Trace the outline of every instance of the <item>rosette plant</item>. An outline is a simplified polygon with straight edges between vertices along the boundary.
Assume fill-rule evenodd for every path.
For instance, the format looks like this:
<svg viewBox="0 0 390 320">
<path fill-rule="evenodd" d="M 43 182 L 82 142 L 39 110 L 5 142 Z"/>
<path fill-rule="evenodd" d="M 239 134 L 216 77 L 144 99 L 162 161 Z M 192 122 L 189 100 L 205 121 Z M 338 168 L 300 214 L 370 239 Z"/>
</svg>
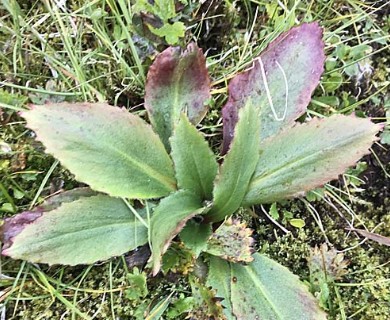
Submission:
<svg viewBox="0 0 390 320">
<path fill-rule="evenodd" d="M 303 115 L 322 74 L 325 57 L 321 29 L 317 23 L 308 23 L 291 29 L 274 40 L 246 71 L 235 76 L 229 84 L 229 98 L 223 109 L 223 162 L 219 164 L 203 135 L 196 127 L 208 111 L 206 104 L 211 98 L 209 77 L 203 52 L 194 44 L 189 44 L 186 50 L 170 47 L 157 56 L 148 73 L 145 98 L 145 104 L 150 124 L 127 110 L 102 103 L 67 103 L 35 105 L 21 114 L 49 153 L 55 156 L 74 174 L 76 179 L 91 186 L 65 192 L 51 198 L 33 210 L 24 212 L 3 221 L 2 229 L 3 255 L 36 263 L 75 265 L 89 264 L 123 254 L 147 243 L 151 252 L 149 263 L 154 276 L 159 272 L 163 255 L 175 238 L 194 251 L 194 256 L 207 262 L 209 270 L 206 282 L 222 300 L 221 314 L 209 316 L 232 319 L 325 319 L 325 314 L 299 279 L 284 267 L 263 255 L 253 252 L 251 232 L 242 222 L 229 218 L 240 208 L 296 197 L 333 179 L 367 153 L 381 127 L 368 119 L 339 115 L 297 123 L 296 119 Z"/>
</svg>

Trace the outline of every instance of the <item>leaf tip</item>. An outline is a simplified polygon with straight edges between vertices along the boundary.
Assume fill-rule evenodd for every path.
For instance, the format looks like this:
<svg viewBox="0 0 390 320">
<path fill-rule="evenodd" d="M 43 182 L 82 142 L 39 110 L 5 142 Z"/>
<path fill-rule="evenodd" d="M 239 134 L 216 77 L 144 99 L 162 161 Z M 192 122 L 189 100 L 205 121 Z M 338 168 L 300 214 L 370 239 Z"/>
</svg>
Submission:
<svg viewBox="0 0 390 320">
<path fill-rule="evenodd" d="M 10 255 L 8 249 L 13 245 L 13 240 L 17 235 L 21 233 L 26 226 L 32 223 L 42 216 L 43 212 L 44 211 L 39 210 L 35 211 L 26 211 L 9 218 L 5 218 L 1 227 L 0 228 L 0 239 L 3 244 L 3 248 L 2 255 Z"/>
</svg>

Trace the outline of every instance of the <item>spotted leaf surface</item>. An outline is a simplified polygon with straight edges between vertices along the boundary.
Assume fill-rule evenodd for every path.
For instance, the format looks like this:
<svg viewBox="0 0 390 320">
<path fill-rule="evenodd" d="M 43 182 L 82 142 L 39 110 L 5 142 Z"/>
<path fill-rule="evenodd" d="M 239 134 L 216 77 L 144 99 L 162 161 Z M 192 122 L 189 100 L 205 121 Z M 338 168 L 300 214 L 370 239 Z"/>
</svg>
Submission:
<svg viewBox="0 0 390 320">
<path fill-rule="evenodd" d="M 326 315 L 319 307 L 316 300 L 297 276 L 291 273 L 288 269 L 263 255 L 255 253 L 253 262 L 246 266 L 235 263 L 226 262 L 218 258 L 212 258 L 217 261 L 212 260 L 208 279 L 208 283 L 214 287 L 217 291 L 217 297 L 223 297 L 222 305 L 226 306 L 225 313 L 228 319 L 246 320 L 265 319 L 290 320 L 302 319 L 303 320 L 326 320 Z M 221 275 L 222 271 L 224 276 Z"/>
<path fill-rule="evenodd" d="M 176 189 L 176 182 L 174 177 L 173 164 L 162 143 L 150 126 L 137 116 L 130 113 L 125 109 L 116 108 L 103 103 L 74 103 L 76 104 L 62 103 L 35 106 L 29 111 L 23 112 L 22 116 L 27 119 L 27 126 L 35 131 L 38 140 L 42 141 L 46 148 L 47 152 L 52 154 L 60 160 L 62 164 L 75 174 L 77 180 L 87 183 L 94 189 L 117 197 L 138 198 L 144 199 L 162 197 Z"/>
</svg>

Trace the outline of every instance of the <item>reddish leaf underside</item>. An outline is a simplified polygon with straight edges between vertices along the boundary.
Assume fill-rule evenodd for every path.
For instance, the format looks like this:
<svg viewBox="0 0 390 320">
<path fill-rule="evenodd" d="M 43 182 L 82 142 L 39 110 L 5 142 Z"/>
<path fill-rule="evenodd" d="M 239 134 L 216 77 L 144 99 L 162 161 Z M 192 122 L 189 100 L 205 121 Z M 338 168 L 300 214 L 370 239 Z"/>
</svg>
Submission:
<svg viewBox="0 0 390 320">
<path fill-rule="evenodd" d="M 206 252 L 210 254 L 235 263 L 245 262 L 246 263 L 253 261 L 253 257 L 252 257 L 254 240 L 252 237 L 253 229 L 247 228 L 246 224 L 236 219 L 229 218 L 217 228 L 208 240 L 208 246 Z"/>
<path fill-rule="evenodd" d="M 310 101 L 312 93 L 317 86 L 322 73 L 325 59 L 324 50 L 324 44 L 322 40 L 322 30 L 316 22 L 314 23 L 305 23 L 282 34 L 268 46 L 266 50 L 255 60 L 251 68 L 233 78 L 229 85 L 229 99 L 222 111 L 224 129 L 223 153 L 226 153 L 233 137 L 234 129 L 238 119 L 238 109 L 244 106 L 250 96 L 254 105 L 261 108 L 261 127 L 260 137 L 264 139 L 275 134 L 281 129 L 287 126 L 306 111 L 306 108 Z M 271 107 L 270 100 L 272 101 L 273 109 Z"/>
<path fill-rule="evenodd" d="M 145 91 L 145 107 L 148 112 L 151 122 L 155 130 L 160 136 L 165 145 L 169 145 L 168 139 L 172 134 L 174 124 L 180 117 L 181 112 L 185 112 L 191 123 L 195 124 L 199 123 L 207 112 L 207 107 L 205 104 L 210 97 L 210 81 L 206 67 L 206 60 L 201 49 L 199 49 L 195 43 L 190 43 L 184 52 L 178 47 L 170 47 L 158 55 L 156 59 L 149 69 Z"/>
</svg>

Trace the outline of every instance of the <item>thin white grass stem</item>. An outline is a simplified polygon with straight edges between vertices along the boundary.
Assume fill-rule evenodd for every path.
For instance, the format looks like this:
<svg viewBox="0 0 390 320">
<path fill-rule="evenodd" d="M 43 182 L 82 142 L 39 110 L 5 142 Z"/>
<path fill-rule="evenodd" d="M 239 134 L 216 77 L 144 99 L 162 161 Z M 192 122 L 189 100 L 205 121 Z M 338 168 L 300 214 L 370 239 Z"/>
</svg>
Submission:
<svg viewBox="0 0 390 320">
<path fill-rule="evenodd" d="M 132 212 L 137 219 L 147 228 L 149 229 L 149 226 L 145 221 L 134 208 L 125 198 L 122 198 L 122 199 L 126 205 Z"/>
<path fill-rule="evenodd" d="M 336 211 L 339 215 L 341 217 L 346 221 L 349 226 L 349 227 L 353 227 L 353 225 L 355 218 L 354 213 L 349 211 L 349 208 L 333 195 L 332 192 L 327 192 L 327 196 L 328 196 L 334 200 L 348 212 L 351 216 L 352 220 L 350 221 L 346 218 L 344 214 L 326 197 L 323 197 L 323 200 Z"/>
<path fill-rule="evenodd" d="M 285 109 L 283 117 L 279 117 L 276 112 L 273 102 L 271 93 L 268 84 L 268 82 L 266 74 L 263 63 L 261 57 L 258 58 L 261 73 L 263 80 L 264 86 L 271 110 L 276 121 L 283 121 L 285 117 L 287 110 L 287 92 L 288 90 L 287 79 L 283 70 L 279 64 L 277 65 L 281 68 L 283 76 L 284 76 L 286 85 L 286 102 Z"/>
<path fill-rule="evenodd" d="M 79 281 L 78 280 L 77 288 L 76 286 L 74 290 L 73 301 L 73 305 L 77 305 L 77 298 L 80 288 L 81 285 L 84 280 L 88 274 L 91 269 L 92 269 L 92 265 L 90 266 L 89 266 L 84 270 L 82 275 Z M 72 310 L 72 320 L 76 320 L 76 314 L 75 310 Z"/>
<path fill-rule="evenodd" d="M 150 214 L 149 205 L 147 201 L 146 202 L 145 204 L 146 208 L 147 217 L 148 225 L 150 226 L 151 221 Z M 148 228 L 148 242 L 151 248 L 151 228 Z"/>
<path fill-rule="evenodd" d="M 278 62 L 279 61 L 275 61 L 277 65 L 282 73 L 284 79 L 285 85 L 285 107 L 284 112 L 282 118 L 282 120 L 284 120 L 286 116 L 288 107 L 288 96 L 289 90 L 287 77 L 285 73 L 283 68 L 282 67 Z"/>
<path fill-rule="evenodd" d="M 386 170 L 379 158 L 376 154 L 372 148 L 370 148 L 370 151 L 375 158 L 379 164 L 381 168 L 385 174 L 387 178 L 390 178 L 390 175 Z"/>
<path fill-rule="evenodd" d="M 290 233 L 290 231 L 285 228 L 269 215 L 264 208 L 262 204 L 261 207 L 261 208 L 263 212 L 271 222 L 272 222 L 277 226 L 286 234 Z"/>
<path fill-rule="evenodd" d="M 259 7 L 257 5 L 256 9 L 255 14 L 252 24 L 252 25 L 246 38 L 246 39 L 243 50 L 242 51 L 239 58 L 239 63 L 238 61 L 237 65 L 241 65 L 243 58 L 248 47 L 249 41 L 252 35 L 255 25 L 256 25 L 258 12 Z"/>
<path fill-rule="evenodd" d="M 329 240 L 324 229 L 320 216 L 318 212 L 307 200 L 303 199 L 302 200 L 305 205 L 307 209 L 311 214 L 313 218 L 317 224 L 321 231 L 325 239 L 326 243 L 330 245 L 331 246 L 333 246 L 331 242 Z"/>
<path fill-rule="evenodd" d="M 36 194 L 29 207 L 30 211 L 33 208 L 42 192 L 49 178 L 59 163 L 58 159 L 57 161 L 56 159 L 46 174 Z"/>
<path fill-rule="evenodd" d="M 0 87 L 2 86 L 29 91 L 39 93 L 47 94 L 51 95 L 64 96 L 73 96 L 80 95 L 83 93 L 77 92 L 59 92 L 51 91 L 43 89 L 38 89 L 25 86 L 22 86 L 10 83 L 4 82 L 0 82 Z"/>
</svg>

